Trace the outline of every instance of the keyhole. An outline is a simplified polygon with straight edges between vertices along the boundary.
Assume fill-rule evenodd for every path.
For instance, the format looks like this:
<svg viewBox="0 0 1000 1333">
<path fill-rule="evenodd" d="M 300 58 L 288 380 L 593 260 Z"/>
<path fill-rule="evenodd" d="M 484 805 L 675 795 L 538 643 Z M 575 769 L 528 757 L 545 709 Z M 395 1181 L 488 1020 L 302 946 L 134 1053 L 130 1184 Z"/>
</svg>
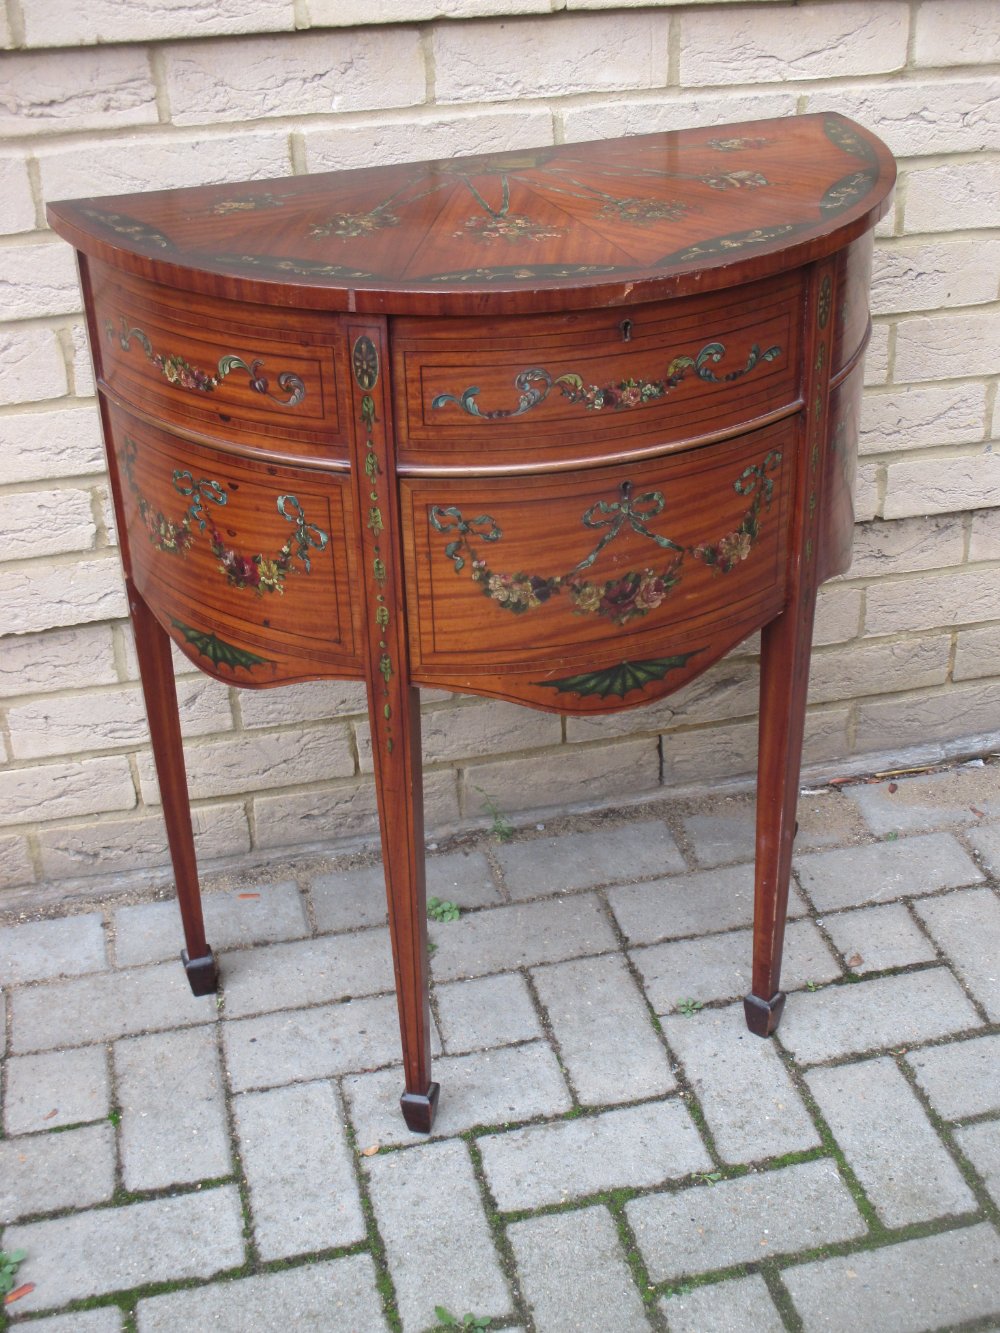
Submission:
<svg viewBox="0 0 1000 1333">
<path fill-rule="evenodd" d="M 627 318 L 622 320 L 619 327 L 621 332 L 623 342 L 628 342 L 631 340 L 633 325 L 632 320 Z"/>
</svg>

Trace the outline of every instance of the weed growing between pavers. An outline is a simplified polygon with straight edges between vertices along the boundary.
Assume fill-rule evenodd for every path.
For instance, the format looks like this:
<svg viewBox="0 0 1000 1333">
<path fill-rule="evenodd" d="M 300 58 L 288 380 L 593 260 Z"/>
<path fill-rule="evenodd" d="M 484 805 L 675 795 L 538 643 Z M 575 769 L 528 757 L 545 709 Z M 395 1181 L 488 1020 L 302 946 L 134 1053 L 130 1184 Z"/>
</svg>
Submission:
<svg viewBox="0 0 1000 1333">
<path fill-rule="evenodd" d="M 516 1317 L 521 1322 L 526 1322 L 527 1305 L 522 1292 L 515 1257 L 507 1233 L 506 1224 L 497 1207 L 486 1177 L 482 1156 L 475 1138 L 471 1131 L 459 1136 L 465 1142 L 472 1162 L 474 1177 L 478 1186 L 485 1215 L 503 1271 L 510 1285 Z"/>
<path fill-rule="evenodd" d="M 358 1146 L 357 1135 L 349 1117 L 345 1114 L 343 1118 L 347 1144 L 352 1162 L 368 1239 L 367 1246 L 374 1264 L 376 1286 L 386 1320 L 393 1333 L 402 1333 L 402 1322 L 399 1314 L 395 1289 L 389 1270 L 385 1246 L 378 1229 L 373 1205 L 368 1187 L 368 1182 L 361 1164 L 362 1153 Z M 341 1105 L 343 1114 L 343 1099 L 341 1093 Z"/>
</svg>

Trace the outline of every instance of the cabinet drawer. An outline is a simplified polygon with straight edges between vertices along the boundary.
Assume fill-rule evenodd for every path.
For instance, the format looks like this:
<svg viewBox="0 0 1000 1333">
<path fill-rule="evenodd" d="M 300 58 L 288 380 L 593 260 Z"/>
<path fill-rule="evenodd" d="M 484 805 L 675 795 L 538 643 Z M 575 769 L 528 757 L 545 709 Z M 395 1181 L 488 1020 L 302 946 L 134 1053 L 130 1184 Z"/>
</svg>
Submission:
<svg viewBox="0 0 1000 1333">
<path fill-rule="evenodd" d="M 663 445 L 735 432 L 797 403 L 799 279 L 794 275 L 728 292 L 687 299 L 567 315 L 514 318 L 501 321 L 399 319 L 392 328 L 400 465 L 483 469 L 485 451 L 493 464 L 530 470 L 540 463 L 581 464 L 605 456 L 658 451 Z"/>
<path fill-rule="evenodd" d="M 360 675 L 360 658 L 350 590 L 355 578 L 348 485 L 343 477 L 251 461 L 185 441 L 112 407 L 109 418 L 123 511 L 128 558 L 136 587 L 188 656 L 211 675 L 247 686 L 331 675 Z"/>
<path fill-rule="evenodd" d="M 715 644 L 730 644 L 774 614 L 783 601 L 787 531 L 796 463 L 797 421 L 790 420 L 734 440 L 681 452 L 654 461 L 513 479 L 409 478 L 400 483 L 413 673 L 418 680 L 474 688 L 476 674 L 528 673 L 525 679 L 554 691 L 558 683 L 608 655 L 637 660 L 660 658 L 667 643 L 702 654 L 704 666 L 716 656 Z"/>
<path fill-rule="evenodd" d="M 276 310 L 171 291 L 116 272 L 96 262 L 91 265 L 99 373 L 111 390 L 126 402 L 169 423 L 224 441 L 254 442 L 266 450 L 345 460 L 348 451 L 337 391 L 344 369 L 337 364 L 339 326 L 336 317 Z"/>
</svg>

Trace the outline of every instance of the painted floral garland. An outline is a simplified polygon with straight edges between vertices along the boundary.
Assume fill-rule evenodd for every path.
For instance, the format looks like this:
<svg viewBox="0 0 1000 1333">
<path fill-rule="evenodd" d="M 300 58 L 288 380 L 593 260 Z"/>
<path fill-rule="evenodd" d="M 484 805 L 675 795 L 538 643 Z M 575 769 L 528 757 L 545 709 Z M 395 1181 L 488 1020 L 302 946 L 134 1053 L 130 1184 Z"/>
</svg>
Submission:
<svg viewBox="0 0 1000 1333">
<path fill-rule="evenodd" d="M 709 342 L 694 355 L 681 354 L 671 361 L 663 380 L 645 380 L 630 378 L 602 386 L 585 384 L 582 376 L 574 372 L 567 372 L 555 377 L 544 368 L 531 368 L 518 373 L 514 384 L 520 396 L 515 408 L 482 410 L 476 402 L 481 388 L 472 385 L 459 394 L 441 393 L 432 400 L 432 409 L 439 410 L 453 403 L 470 415 L 486 421 L 509 419 L 523 414 L 542 403 L 554 387 L 572 403 L 591 411 L 631 409 L 663 398 L 692 372 L 701 380 L 715 384 L 730 383 L 751 372 L 758 364 L 776 360 L 783 351 L 777 344 L 763 351 L 756 342 L 751 346 L 745 365 L 717 376 L 712 368 L 726 356 L 726 346 L 720 342 Z"/>
<path fill-rule="evenodd" d="M 662 512 L 665 502 L 661 491 L 652 491 L 633 498 L 630 481 L 621 483 L 618 501 L 599 501 L 580 517 L 584 527 L 608 529 L 593 549 L 568 572 L 550 576 L 523 572 L 505 573 L 492 569 L 475 540 L 492 544 L 501 541 L 503 533 L 491 515 L 481 514 L 467 522 L 456 507 L 431 506 L 430 523 L 438 533 L 458 533 L 444 548 L 444 555 L 452 561 L 457 575 L 469 564 L 472 579 L 490 600 L 517 615 L 535 609 L 565 591 L 575 613 L 598 616 L 622 626 L 658 607 L 680 581 L 685 558 L 692 558 L 724 575 L 748 557 L 759 536 L 761 511 L 770 507 L 774 486 L 773 475 L 781 464 L 781 451 L 771 450 L 759 464 L 748 465 L 733 483 L 735 493 L 753 497 L 737 527 L 714 542 L 684 547 L 648 529 L 647 521 Z M 669 553 L 671 557 L 658 567 L 644 567 L 601 582 L 582 577 L 604 548 L 617 537 L 625 525 Z"/>
<path fill-rule="evenodd" d="M 285 580 L 299 561 L 307 574 L 311 572 L 310 550 L 325 550 L 329 540 L 328 533 L 307 521 L 301 503 L 294 494 L 280 495 L 275 499 L 279 515 L 295 525 L 292 533 L 273 559 L 263 553 L 245 554 L 226 544 L 220 531 L 205 511 L 205 501 L 222 507 L 228 503 L 228 493 L 218 481 L 195 477 L 189 470 L 175 469 L 171 478 L 176 491 L 190 502 L 181 520 L 172 519 L 153 507 L 142 493 L 134 477 L 134 467 L 138 446 L 133 438 L 125 435 L 123 461 L 126 478 L 136 498 L 138 513 L 152 545 L 165 553 L 185 556 L 196 540 L 195 526 L 202 533 L 207 531 L 211 549 L 230 585 L 239 589 L 252 589 L 257 596 L 275 592 L 283 594 Z"/>
</svg>

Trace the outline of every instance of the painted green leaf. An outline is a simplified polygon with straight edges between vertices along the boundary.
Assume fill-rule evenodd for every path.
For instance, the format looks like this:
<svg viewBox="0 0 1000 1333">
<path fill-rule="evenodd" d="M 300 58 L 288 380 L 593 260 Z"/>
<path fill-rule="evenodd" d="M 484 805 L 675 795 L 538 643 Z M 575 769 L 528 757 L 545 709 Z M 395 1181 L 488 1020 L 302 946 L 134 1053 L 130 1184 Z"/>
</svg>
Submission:
<svg viewBox="0 0 1000 1333">
<path fill-rule="evenodd" d="M 184 638 L 197 652 L 205 657 L 216 666 L 225 666 L 235 671 L 240 668 L 250 671 L 256 665 L 274 665 L 269 660 L 221 640 L 215 634 L 201 631 L 172 618 L 171 624 L 183 634 Z"/>
<path fill-rule="evenodd" d="M 550 681 L 540 681 L 535 684 L 551 687 L 562 693 L 573 693 L 581 697 L 594 695 L 604 698 L 617 696 L 623 698 L 631 691 L 645 689 L 650 683 L 663 679 L 671 670 L 683 668 L 689 659 L 704 649 L 696 649 L 691 652 L 664 658 L 650 659 L 634 662 L 624 661 L 614 666 L 597 671 Z"/>
</svg>

